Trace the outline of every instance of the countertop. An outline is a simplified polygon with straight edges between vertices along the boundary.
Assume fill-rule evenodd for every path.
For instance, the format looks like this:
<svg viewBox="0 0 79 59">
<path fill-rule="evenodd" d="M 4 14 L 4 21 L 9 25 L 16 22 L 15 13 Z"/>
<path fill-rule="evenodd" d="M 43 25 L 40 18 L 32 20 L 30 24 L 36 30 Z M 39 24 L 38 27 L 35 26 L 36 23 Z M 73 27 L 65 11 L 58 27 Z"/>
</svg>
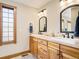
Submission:
<svg viewBox="0 0 79 59">
<path fill-rule="evenodd" d="M 74 39 L 64 38 L 52 37 L 43 35 L 37 34 L 33 34 L 29 35 L 31 36 L 45 40 L 52 42 L 53 42 L 64 45 L 75 48 L 79 49 L 79 39 Z"/>
</svg>

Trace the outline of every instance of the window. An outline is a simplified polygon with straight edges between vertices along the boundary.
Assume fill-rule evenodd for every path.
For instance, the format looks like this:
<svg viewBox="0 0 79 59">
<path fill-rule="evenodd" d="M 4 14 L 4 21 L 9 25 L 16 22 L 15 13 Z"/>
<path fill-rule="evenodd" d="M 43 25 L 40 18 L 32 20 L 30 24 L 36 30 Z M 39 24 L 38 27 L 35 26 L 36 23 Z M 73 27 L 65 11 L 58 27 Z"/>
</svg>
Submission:
<svg viewBox="0 0 79 59">
<path fill-rule="evenodd" d="M 0 14 L 0 45 L 4 44 L 15 43 L 16 43 L 16 7 L 5 4 L 2 4 L 1 2 L 0 7 L 0 11 L 1 9 Z"/>
</svg>

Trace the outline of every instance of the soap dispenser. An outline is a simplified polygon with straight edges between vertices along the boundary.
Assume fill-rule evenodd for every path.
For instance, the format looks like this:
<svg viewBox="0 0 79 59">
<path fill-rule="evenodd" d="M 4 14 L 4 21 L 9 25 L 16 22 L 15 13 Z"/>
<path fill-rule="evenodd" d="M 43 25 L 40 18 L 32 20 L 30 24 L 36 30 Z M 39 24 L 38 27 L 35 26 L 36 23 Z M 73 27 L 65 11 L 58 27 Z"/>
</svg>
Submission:
<svg viewBox="0 0 79 59">
<path fill-rule="evenodd" d="M 29 32 L 32 33 L 33 31 L 33 27 L 32 23 L 29 23 Z"/>
</svg>

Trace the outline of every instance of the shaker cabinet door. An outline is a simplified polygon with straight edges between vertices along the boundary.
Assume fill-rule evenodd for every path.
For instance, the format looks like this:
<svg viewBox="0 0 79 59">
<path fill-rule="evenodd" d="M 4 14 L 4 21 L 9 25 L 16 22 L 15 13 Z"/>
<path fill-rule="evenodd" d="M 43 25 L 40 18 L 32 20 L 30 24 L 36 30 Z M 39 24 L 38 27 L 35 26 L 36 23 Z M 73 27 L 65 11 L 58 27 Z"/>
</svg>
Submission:
<svg viewBox="0 0 79 59">
<path fill-rule="evenodd" d="M 32 54 L 37 58 L 38 54 L 38 45 L 37 38 L 35 38 L 31 37 L 30 44 L 30 49 Z"/>
<path fill-rule="evenodd" d="M 49 53 L 49 58 L 52 59 L 59 59 L 59 51 L 55 49 L 49 47 L 48 49 Z"/>
<path fill-rule="evenodd" d="M 34 53 L 34 44 L 33 37 L 30 37 L 30 50 L 33 55 Z"/>
<path fill-rule="evenodd" d="M 38 45 L 37 41 L 34 41 L 34 56 L 37 57 L 38 55 Z"/>
</svg>

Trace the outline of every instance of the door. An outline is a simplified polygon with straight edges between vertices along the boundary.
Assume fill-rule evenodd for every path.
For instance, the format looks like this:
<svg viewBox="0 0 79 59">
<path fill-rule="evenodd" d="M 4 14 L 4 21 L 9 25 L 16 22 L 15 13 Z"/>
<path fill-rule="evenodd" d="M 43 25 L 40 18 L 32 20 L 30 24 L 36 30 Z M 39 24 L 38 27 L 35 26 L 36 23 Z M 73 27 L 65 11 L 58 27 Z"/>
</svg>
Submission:
<svg viewBox="0 0 79 59">
<path fill-rule="evenodd" d="M 38 55 L 38 43 L 39 42 L 35 41 L 33 43 L 34 48 L 33 46 L 34 50 L 33 48 L 34 52 L 34 56 L 37 57 Z"/>
<path fill-rule="evenodd" d="M 34 53 L 34 44 L 33 37 L 30 37 L 30 50 L 33 55 Z"/>
<path fill-rule="evenodd" d="M 59 59 L 59 51 L 55 49 L 49 47 L 48 49 L 49 53 L 49 59 Z"/>
<path fill-rule="evenodd" d="M 38 55 L 38 43 L 37 38 L 31 37 L 30 40 L 30 48 L 31 52 L 36 59 Z"/>
<path fill-rule="evenodd" d="M 49 59 L 48 56 L 48 50 L 47 46 L 39 43 L 38 46 L 38 59 Z"/>
</svg>

